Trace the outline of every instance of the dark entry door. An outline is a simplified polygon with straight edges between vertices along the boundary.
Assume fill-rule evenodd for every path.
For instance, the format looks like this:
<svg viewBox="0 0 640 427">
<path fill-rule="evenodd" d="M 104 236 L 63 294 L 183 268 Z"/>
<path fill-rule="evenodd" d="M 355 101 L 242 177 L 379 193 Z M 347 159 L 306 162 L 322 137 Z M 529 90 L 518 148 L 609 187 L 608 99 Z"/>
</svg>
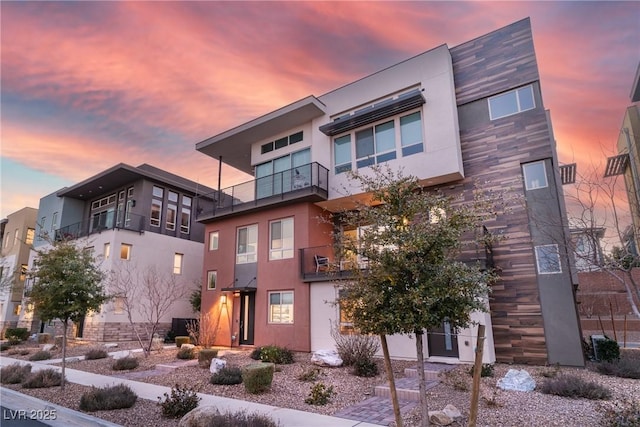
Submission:
<svg viewBox="0 0 640 427">
<path fill-rule="evenodd" d="M 429 330 L 427 336 L 428 350 L 430 356 L 451 357 L 459 357 L 457 335 L 448 322 L 444 322 L 441 327 Z"/>
<path fill-rule="evenodd" d="M 240 334 L 239 341 L 240 345 L 254 345 L 254 332 L 255 310 L 255 292 L 245 292 L 240 294 L 240 326 L 239 330 Z"/>
</svg>

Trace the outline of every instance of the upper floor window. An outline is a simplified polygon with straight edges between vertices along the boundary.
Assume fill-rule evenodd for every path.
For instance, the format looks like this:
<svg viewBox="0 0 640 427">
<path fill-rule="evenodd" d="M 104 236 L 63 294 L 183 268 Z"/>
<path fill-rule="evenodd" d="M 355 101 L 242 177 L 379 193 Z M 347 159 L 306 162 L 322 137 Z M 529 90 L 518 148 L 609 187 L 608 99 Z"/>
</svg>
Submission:
<svg viewBox="0 0 640 427">
<path fill-rule="evenodd" d="M 19 229 L 16 229 L 14 232 L 14 241 L 13 245 L 16 246 L 19 242 L 20 238 Z"/>
<path fill-rule="evenodd" d="M 188 234 L 190 230 L 190 219 L 191 213 L 190 215 L 191 210 L 188 208 L 183 207 L 181 212 L 180 229 L 181 233 L 183 233 Z"/>
<path fill-rule="evenodd" d="M 105 243 L 104 246 L 103 253 L 104 259 L 108 259 L 110 255 L 110 243 Z"/>
<path fill-rule="evenodd" d="M 514 90 L 489 98 L 489 105 L 490 119 L 494 120 L 536 108 L 535 107 L 532 84 L 524 87 Z"/>
<path fill-rule="evenodd" d="M 178 202 L 178 193 L 172 191 L 168 191 L 168 201 L 176 203 Z"/>
<path fill-rule="evenodd" d="M 152 200 L 151 204 L 150 221 L 150 225 L 155 227 L 159 227 L 161 222 L 162 201 L 158 200 Z"/>
<path fill-rule="evenodd" d="M 159 198 L 163 198 L 164 193 L 164 189 L 160 187 L 154 185 L 152 191 L 153 197 Z"/>
<path fill-rule="evenodd" d="M 177 211 L 177 207 L 174 205 L 170 204 L 167 206 L 166 219 L 166 229 L 169 230 L 175 230 Z"/>
<path fill-rule="evenodd" d="M 290 191 L 293 189 L 302 188 L 311 184 L 311 150 L 307 148 L 275 159 L 261 164 L 257 165 L 255 169 L 256 183 L 256 198 L 262 198 Z"/>
<path fill-rule="evenodd" d="M 281 219 L 283 220 L 272 221 L 270 224 L 270 247 L 269 260 L 275 260 L 280 259 L 293 258 L 294 240 L 294 218 Z"/>
<path fill-rule="evenodd" d="M 278 149 L 283 148 L 301 141 L 303 140 L 303 132 L 301 131 L 290 135 L 271 142 L 261 145 L 261 155 Z"/>
<path fill-rule="evenodd" d="M 191 207 L 192 203 L 192 198 L 188 196 L 183 196 L 182 199 L 182 203 L 184 206 Z"/>
<path fill-rule="evenodd" d="M 51 226 L 51 231 L 55 231 L 57 229 L 58 223 L 58 212 L 54 212 L 53 214 Z M 115 195 L 113 195 L 108 198 L 110 201 L 112 197 L 113 199 L 113 201 L 108 202 L 111 203 L 115 202 Z"/>
<path fill-rule="evenodd" d="M 238 228 L 237 235 L 236 264 L 253 263 L 257 261 L 257 250 L 258 228 L 257 224 L 244 227 Z"/>
<path fill-rule="evenodd" d="M 402 155 L 405 156 L 418 153 L 423 151 L 422 122 L 421 115 L 419 111 L 400 118 L 400 129 L 401 137 Z"/>
<path fill-rule="evenodd" d="M 549 245 L 535 246 L 535 251 L 538 273 L 543 274 L 561 273 L 561 267 L 558 246 L 557 244 L 553 244 Z"/>
<path fill-rule="evenodd" d="M 25 242 L 27 245 L 31 245 L 33 243 L 35 235 L 35 229 L 31 228 L 28 228 L 27 231 Z"/>
<path fill-rule="evenodd" d="M 125 260 L 130 260 L 131 258 L 131 253 L 132 245 L 123 243 L 121 244 L 120 259 Z"/>
<path fill-rule="evenodd" d="M 352 170 L 351 164 L 352 160 L 351 155 L 351 136 L 352 135 L 348 134 L 335 139 L 334 142 L 334 155 L 335 173 L 337 174 L 348 171 Z"/>
<path fill-rule="evenodd" d="M 217 271 L 207 271 L 207 290 L 215 290 L 216 286 L 217 278 Z"/>
<path fill-rule="evenodd" d="M 544 161 L 538 161 L 536 162 L 528 163 L 522 165 L 525 184 L 526 190 L 533 190 L 535 189 L 546 188 L 548 185 L 545 165 Z"/>
<path fill-rule="evenodd" d="M 209 233 L 209 250 L 211 251 L 216 250 L 218 249 L 219 241 L 219 233 L 218 231 L 214 231 Z"/>
<path fill-rule="evenodd" d="M 23 282 L 26 280 L 28 269 L 28 265 L 24 264 L 21 265 L 21 266 L 19 278 L 19 281 Z"/>
<path fill-rule="evenodd" d="M 395 136 L 394 121 L 390 121 L 378 125 L 374 127 L 361 130 L 355 133 L 356 155 L 356 163 L 358 168 L 369 166 L 375 163 L 380 163 L 397 158 L 396 157 Z"/>
<path fill-rule="evenodd" d="M 174 258 L 173 273 L 178 275 L 182 274 L 183 263 L 183 259 L 184 255 L 180 253 L 174 253 Z"/>
</svg>

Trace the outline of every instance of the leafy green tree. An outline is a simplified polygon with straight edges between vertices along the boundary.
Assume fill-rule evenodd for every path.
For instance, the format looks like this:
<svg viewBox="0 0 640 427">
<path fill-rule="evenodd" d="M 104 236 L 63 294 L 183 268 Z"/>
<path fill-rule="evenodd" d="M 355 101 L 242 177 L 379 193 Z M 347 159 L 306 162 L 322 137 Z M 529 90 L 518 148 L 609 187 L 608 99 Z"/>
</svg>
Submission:
<svg viewBox="0 0 640 427">
<path fill-rule="evenodd" d="M 96 264 L 91 252 L 85 248 L 81 248 L 68 241 L 53 242 L 53 246 L 50 250 L 40 252 L 34 263 L 34 270 L 30 273 L 35 280 L 30 295 L 30 299 L 42 320 L 47 321 L 58 319 L 63 322 L 63 352 L 62 375 L 64 379 L 66 363 L 67 331 L 70 321 L 75 322 L 79 321 L 90 311 L 98 311 L 103 303 L 110 298 L 105 294 L 102 282 L 104 275 Z M 64 388 L 64 380 L 61 387 Z"/>
<path fill-rule="evenodd" d="M 385 336 L 393 334 L 415 334 L 418 366 L 423 366 L 423 335 L 425 329 L 440 327 L 445 320 L 455 329 L 470 326 L 473 311 L 486 311 L 486 300 L 491 284 L 496 278 L 493 272 L 458 261 L 464 239 L 487 239 L 480 233 L 476 236 L 475 232 L 482 229 L 482 223 L 492 211 L 492 199 L 477 190 L 475 200 L 464 203 L 435 191 L 424 190 L 416 177 L 404 177 L 401 172 L 394 173 L 389 169 L 374 168 L 374 176 L 353 173 L 352 177 L 370 197 L 367 203 L 341 213 L 342 230 L 357 228 L 359 236 L 354 237 L 352 233 L 340 233 L 337 240 L 340 251 L 345 256 L 356 254 L 361 262 L 353 270 L 354 280 L 346 283 L 339 302 L 360 332 L 380 335 L 391 389 L 393 382 Z M 423 426 L 429 424 L 424 371 L 419 369 Z M 402 426 L 399 409 L 394 407 L 397 425 Z M 361 269 L 362 261 L 366 261 L 366 268 Z"/>
</svg>

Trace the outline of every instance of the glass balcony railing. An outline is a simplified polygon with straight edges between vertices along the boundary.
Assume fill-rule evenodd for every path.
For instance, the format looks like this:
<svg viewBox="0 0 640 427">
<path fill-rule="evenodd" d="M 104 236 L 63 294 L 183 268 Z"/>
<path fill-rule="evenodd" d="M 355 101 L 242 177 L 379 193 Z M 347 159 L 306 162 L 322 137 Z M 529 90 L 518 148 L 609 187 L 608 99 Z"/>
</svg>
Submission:
<svg viewBox="0 0 640 427">
<path fill-rule="evenodd" d="M 296 167 L 223 189 L 218 193 L 201 195 L 196 198 L 196 210 L 198 220 L 216 217 L 228 214 L 287 201 L 307 198 L 314 201 L 326 200 L 328 196 L 328 169 L 316 162 Z M 214 204 L 207 203 L 214 198 Z"/>
<path fill-rule="evenodd" d="M 121 229 L 139 232 L 144 231 L 145 220 L 145 216 L 130 213 L 121 215 L 123 216 L 118 218 L 112 210 L 94 215 L 91 219 L 69 225 L 61 228 L 55 231 L 55 240 L 71 240 L 112 229 Z"/>
</svg>

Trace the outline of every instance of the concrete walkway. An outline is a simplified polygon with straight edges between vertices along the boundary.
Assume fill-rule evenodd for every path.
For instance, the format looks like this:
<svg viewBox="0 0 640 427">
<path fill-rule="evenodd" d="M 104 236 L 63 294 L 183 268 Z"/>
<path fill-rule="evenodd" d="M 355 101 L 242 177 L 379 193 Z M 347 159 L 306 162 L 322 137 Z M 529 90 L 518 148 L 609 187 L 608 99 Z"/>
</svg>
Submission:
<svg viewBox="0 0 640 427">
<path fill-rule="evenodd" d="M 268 416 L 285 427 L 376 427 L 376 424 L 306 412 L 302 411 L 266 405 L 257 403 L 198 393 L 201 398 L 200 406 L 211 405 L 216 407 L 222 412 L 235 412 L 244 411 L 263 414 Z M 115 425 L 88 415 L 35 399 L 26 395 L 2 388 L 2 405 L 11 409 L 21 409 L 28 410 L 33 409 L 56 408 L 58 420 L 54 421 L 42 421 L 48 425 L 56 426 L 111 427 Z M 65 372 L 67 382 L 88 386 L 103 387 L 122 383 L 128 385 L 140 398 L 158 402 L 158 397 L 171 392 L 171 388 L 162 386 L 109 376 L 100 375 L 67 368 Z M 51 368 L 61 371 L 61 367 L 48 365 L 57 361 L 49 360 L 45 363 L 26 361 L 2 356 L 0 360 L 0 365 L 4 366 L 16 363 L 32 365 L 32 371 Z"/>
</svg>

